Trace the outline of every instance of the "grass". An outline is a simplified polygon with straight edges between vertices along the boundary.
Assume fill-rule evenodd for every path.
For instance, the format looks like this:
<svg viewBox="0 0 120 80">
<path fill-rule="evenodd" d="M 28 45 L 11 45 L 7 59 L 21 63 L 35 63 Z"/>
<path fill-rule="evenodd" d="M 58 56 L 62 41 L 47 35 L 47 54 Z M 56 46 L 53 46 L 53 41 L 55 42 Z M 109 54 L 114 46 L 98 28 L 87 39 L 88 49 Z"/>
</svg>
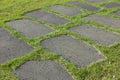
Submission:
<svg viewBox="0 0 120 80">
<path fill-rule="evenodd" d="M 12 74 L 12 71 L 21 65 L 25 62 L 29 60 L 40 60 L 38 61 L 45 60 L 49 60 L 47 59 L 53 60 L 60 64 L 62 66 L 71 74 L 74 79 L 75 80 L 120 80 L 120 43 L 116 43 L 110 46 L 106 46 L 94 43 L 89 39 L 85 37 L 74 33 L 67 30 L 68 28 L 73 26 L 82 24 L 95 25 L 95 26 L 115 33 L 120 34 L 120 29 L 115 29 L 108 26 L 103 25 L 95 22 L 87 21 L 80 19 L 81 18 L 90 14 L 94 14 L 94 13 L 102 15 L 111 16 L 114 18 L 116 18 L 120 19 L 120 17 L 111 15 L 113 12 L 120 10 L 120 8 L 112 9 L 107 9 L 103 7 L 102 6 L 102 5 L 113 1 L 120 2 L 119 0 L 108 0 L 104 2 L 93 4 L 87 2 L 83 0 L 77 0 L 76 1 L 80 1 L 85 3 L 88 4 L 93 5 L 100 8 L 100 10 L 95 12 L 89 12 L 78 7 L 68 4 L 67 4 L 64 2 L 71 1 L 75 1 L 75 0 L 52 0 L 52 3 L 51 0 L 0 0 L 0 26 L 6 29 L 7 30 L 13 35 L 18 38 L 24 41 L 29 44 L 29 45 L 34 47 L 34 50 L 31 52 L 21 57 L 15 58 L 4 63 L 0 65 L 0 80 L 18 80 L 17 77 Z M 39 45 L 42 40 L 53 37 L 61 35 L 61 34 L 65 34 L 73 36 L 78 39 L 82 40 L 88 44 L 93 46 L 98 49 L 100 53 L 106 57 L 106 59 L 104 60 L 93 63 L 84 68 L 81 68 L 77 67 L 73 64 L 66 60 L 64 58 L 46 50 L 41 46 Z M 17 19 L 22 19 L 20 18 L 32 20 L 34 22 L 45 25 L 55 30 L 55 31 L 46 35 L 37 37 L 32 39 L 33 38 L 27 38 L 11 28 L 7 25 L 4 23 L 7 21 L 9 21 Z M 63 17 L 67 19 L 71 20 L 71 22 L 65 24 L 60 26 L 61 27 L 56 27 L 55 25 L 46 23 L 32 19 L 31 18 L 22 16 L 24 13 L 37 9 L 41 9 L 41 8 L 47 11 Z M 54 11 L 48 9 L 47 6 L 53 5 L 54 4 L 60 4 L 66 6 L 74 7 L 79 9 L 84 13 L 71 17 L 67 16 Z"/>
</svg>

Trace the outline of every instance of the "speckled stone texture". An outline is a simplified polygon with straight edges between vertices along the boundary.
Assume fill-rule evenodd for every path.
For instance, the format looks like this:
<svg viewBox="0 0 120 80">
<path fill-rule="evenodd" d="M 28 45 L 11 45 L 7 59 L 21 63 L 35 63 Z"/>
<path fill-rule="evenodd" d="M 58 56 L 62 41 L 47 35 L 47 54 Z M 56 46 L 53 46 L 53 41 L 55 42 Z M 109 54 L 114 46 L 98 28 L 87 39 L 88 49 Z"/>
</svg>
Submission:
<svg viewBox="0 0 120 80">
<path fill-rule="evenodd" d="M 107 0 L 86 0 L 86 1 L 94 3 L 99 2 L 103 2 Z"/>
<path fill-rule="evenodd" d="M 107 46 L 111 45 L 115 42 L 120 42 L 120 35 L 110 32 L 107 31 L 102 29 L 97 28 L 92 26 L 84 25 L 79 25 L 81 26 L 71 27 L 70 30 L 76 33 L 86 37 L 89 38 L 96 43 L 102 44 L 103 45 L 107 45 Z"/>
<path fill-rule="evenodd" d="M 33 11 L 26 14 L 24 16 L 32 17 L 32 18 L 44 21 L 44 22 L 53 24 L 57 25 L 61 25 L 66 23 L 70 21 L 68 20 L 67 20 L 64 18 L 54 14 L 47 12 L 43 10 L 35 10 L 37 11 Z"/>
<path fill-rule="evenodd" d="M 82 67 L 86 66 L 92 62 L 96 61 L 100 59 L 103 59 L 103 56 L 99 54 L 97 50 L 93 47 L 88 45 L 82 41 L 77 39 L 75 39 L 70 36 L 64 35 L 62 35 L 60 36 L 48 39 L 45 40 L 41 42 L 41 45 L 48 50 L 52 52 L 54 52 L 59 55 L 60 55 L 71 62 L 77 66 Z"/>
<path fill-rule="evenodd" d="M 119 16 L 120 16 L 120 11 L 116 11 L 118 12 L 114 13 L 114 15 Z"/>
<path fill-rule="evenodd" d="M 44 35 L 45 34 L 52 32 L 53 30 L 41 24 L 38 24 L 29 20 L 27 20 L 21 19 L 23 20 L 18 20 L 7 22 L 5 23 L 11 27 L 25 36 L 31 38 L 33 38 Z"/>
<path fill-rule="evenodd" d="M 69 16 L 73 16 L 81 13 L 79 9 L 74 8 L 60 5 L 52 5 L 54 6 L 50 6 L 49 9 L 51 9 L 63 14 Z"/>
<path fill-rule="evenodd" d="M 0 28 L 0 64 L 5 62 L 11 59 L 19 57 L 24 55 L 29 52 L 33 50 L 33 48 L 29 46 L 24 42 L 12 36 L 9 32 L 2 28 Z"/>
<path fill-rule="evenodd" d="M 56 63 L 52 61 L 48 60 L 49 61 L 39 61 L 41 62 L 37 61 L 29 61 L 22 65 L 18 68 L 16 69 L 18 70 L 13 71 L 14 75 L 15 73 L 17 77 L 21 80 L 73 80 L 71 76 L 65 71 L 67 70 L 64 70 L 61 66 Z"/>
<path fill-rule="evenodd" d="M 89 11 L 95 11 L 99 9 L 100 8 L 97 8 L 93 6 L 86 4 L 75 1 L 71 2 L 67 2 L 70 4 L 80 7 Z"/>
<path fill-rule="evenodd" d="M 120 19 L 113 18 L 111 17 L 98 15 L 94 14 L 95 15 L 90 15 L 86 17 L 85 17 L 82 19 L 94 21 L 99 23 L 105 25 L 109 26 L 113 28 L 120 29 Z"/>
<path fill-rule="evenodd" d="M 111 2 L 109 3 L 104 5 L 104 7 L 109 8 L 120 8 L 120 3 L 115 2 Z"/>
</svg>

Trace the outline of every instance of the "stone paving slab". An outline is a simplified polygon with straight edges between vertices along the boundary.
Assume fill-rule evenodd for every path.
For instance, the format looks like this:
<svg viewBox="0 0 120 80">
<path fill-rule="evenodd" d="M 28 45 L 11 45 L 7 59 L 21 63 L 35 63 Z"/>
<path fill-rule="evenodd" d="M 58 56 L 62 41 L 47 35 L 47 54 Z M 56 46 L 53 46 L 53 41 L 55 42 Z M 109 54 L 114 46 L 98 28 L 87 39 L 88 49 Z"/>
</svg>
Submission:
<svg viewBox="0 0 120 80">
<path fill-rule="evenodd" d="M 63 14 L 70 16 L 73 16 L 81 13 L 79 9 L 74 8 L 60 5 L 52 5 L 54 6 L 50 6 L 49 9 L 51 9 Z"/>
<path fill-rule="evenodd" d="M 100 8 L 97 8 L 93 6 L 85 4 L 75 1 L 73 2 L 67 2 L 70 4 L 83 8 L 88 10 L 89 11 L 95 11 L 99 9 Z"/>
<path fill-rule="evenodd" d="M 0 64 L 5 62 L 11 59 L 22 56 L 29 52 L 33 50 L 33 48 L 27 45 L 27 44 L 20 40 L 16 38 L 11 35 L 10 34 L 10 33 L 2 28 L 0 28 Z"/>
<path fill-rule="evenodd" d="M 114 2 L 110 2 L 112 3 L 105 4 L 104 7 L 109 8 L 120 8 L 120 3 Z"/>
<path fill-rule="evenodd" d="M 16 70 L 13 72 L 16 74 L 20 80 L 73 80 L 71 76 L 67 73 L 68 72 L 64 70 L 61 66 L 56 63 L 52 61 L 48 60 L 49 61 L 39 61 L 41 62 L 35 61 L 29 61 L 22 65 Z"/>
<path fill-rule="evenodd" d="M 64 18 L 51 13 L 47 12 L 43 10 L 37 10 L 35 11 L 30 12 L 24 15 L 30 17 L 31 17 L 35 19 L 41 20 L 47 23 L 49 23 L 57 25 L 61 25 L 66 23 L 69 22 L 69 21 Z"/>
<path fill-rule="evenodd" d="M 119 16 L 120 16 L 120 11 L 116 11 L 118 12 L 114 13 L 114 15 Z"/>
<path fill-rule="evenodd" d="M 103 59 L 103 56 L 97 53 L 99 52 L 93 47 L 88 45 L 82 41 L 80 40 L 78 40 L 66 35 L 62 35 L 60 36 L 48 39 L 45 40 L 41 42 L 41 45 L 48 50 L 52 52 L 56 52 L 55 53 L 62 56 L 66 59 L 73 63 L 77 66 L 83 67 L 86 66 L 92 62 L 96 61 L 100 59 Z"/>
<path fill-rule="evenodd" d="M 118 41 L 119 43 L 120 41 L 120 35 L 110 32 L 106 31 L 105 30 L 90 26 L 86 25 L 79 25 L 81 26 L 71 27 L 70 30 L 83 36 L 87 36 L 86 37 L 91 39 L 93 41 L 97 43 L 105 45 L 109 45 L 113 44 L 113 43 Z"/>
<path fill-rule="evenodd" d="M 120 19 L 117 19 L 106 16 L 102 16 L 94 14 L 95 15 L 90 15 L 86 17 L 85 17 L 82 19 L 94 21 L 104 25 L 111 26 L 113 28 L 115 28 L 120 29 Z"/>
<path fill-rule="evenodd" d="M 86 0 L 86 1 L 94 3 L 98 2 L 102 2 L 107 0 Z"/>
<path fill-rule="evenodd" d="M 29 20 L 25 20 L 24 19 L 20 20 L 17 20 L 5 23 L 8 25 L 17 31 L 18 31 L 22 34 L 27 37 L 34 38 L 40 36 L 41 36 L 48 33 L 53 31 L 53 30 L 41 24 L 38 24 Z"/>
</svg>

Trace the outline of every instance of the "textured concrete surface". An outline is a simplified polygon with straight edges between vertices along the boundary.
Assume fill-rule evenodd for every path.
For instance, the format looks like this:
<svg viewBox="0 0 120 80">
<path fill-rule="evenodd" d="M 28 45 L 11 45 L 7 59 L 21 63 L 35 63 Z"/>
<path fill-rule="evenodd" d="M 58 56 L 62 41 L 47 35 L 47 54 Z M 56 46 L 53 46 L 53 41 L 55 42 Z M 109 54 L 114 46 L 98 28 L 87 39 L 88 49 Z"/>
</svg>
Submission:
<svg viewBox="0 0 120 80">
<path fill-rule="evenodd" d="M 80 40 L 75 39 L 69 36 L 63 35 L 61 35 L 61 36 L 48 39 L 45 40 L 41 42 L 41 45 L 48 50 L 52 52 L 56 52 L 55 53 L 62 56 L 66 59 L 78 66 L 82 66 L 80 67 L 86 66 L 92 62 L 93 62 L 95 61 L 103 58 L 104 57 L 97 53 L 99 52 L 93 47 L 88 45 L 82 41 Z"/>
<path fill-rule="evenodd" d="M 105 45 L 108 45 L 106 46 L 113 44 L 115 42 L 120 42 L 120 35 L 110 32 L 109 32 L 105 30 L 90 26 L 86 25 L 79 25 L 81 26 L 71 27 L 70 30 L 72 31 L 86 37 L 97 43 Z"/>
<path fill-rule="evenodd" d="M 14 20 L 16 21 L 6 22 L 8 23 L 5 23 L 14 29 L 22 34 L 27 37 L 34 38 L 40 36 L 41 36 L 48 33 L 53 31 L 53 30 L 41 24 L 38 24 L 29 20 Z"/>
<path fill-rule="evenodd" d="M 105 4 L 104 7 L 109 8 L 120 8 L 120 3 L 114 2 L 110 2 L 112 3 Z"/>
<path fill-rule="evenodd" d="M 39 61 L 41 62 L 37 61 L 29 61 L 24 64 L 18 68 L 18 69 L 14 71 L 14 74 L 16 74 L 20 80 L 73 80 L 71 76 L 59 65 L 56 63 L 52 61 L 48 60 L 49 61 Z"/>
<path fill-rule="evenodd" d="M 102 2 L 107 0 L 86 0 L 86 1 L 94 3 L 92 2 Z"/>
<path fill-rule="evenodd" d="M 0 64 L 5 62 L 11 59 L 22 56 L 29 52 L 33 50 L 33 48 L 29 46 L 24 42 L 14 37 L 7 31 L 1 28 L 0 29 Z"/>
<path fill-rule="evenodd" d="M 65 18 L 57 16 L 57 15 L 47 12 L 43 10 L 37 10 L 35 11 L 30 12 L 24 15 L 30 17 L 31 17 L 35 19 L 41 20 L 47 23 L 55 24 L 56 25 L 60 25 L 64 24 L 68 22 L 69 21 L 65 19 Z"/>
<path fill-rule="evenodd" d="M 109 27 L 120 29 L 120 19 L 113 18 L 106 16 L 102 16 L 94 14 L 95 15 L 90 15 L 86 17 L 85 17 L 82 19 L 94 21 L 104 25 L 111 26 Z"/>
<path fill-rule="evenodd" d="M 95 7 L 90 5 L 85 4 L 75 1 L 73 2 L 67 2 L 70 4 L 83 8 L 88 10 L 89 11 L 95 11 L 99 9 Z"/>
<path fill-rule="evenodd" d="M 54 6 L 50 6 L 49 9 L 51 9 L 63 14 L 70 16 L 73 16 L 81 13 L 79 9 L 74 8 L 60 5 L 52 5 Z"/>
<path fill-rule="evenodd" d="M 119 16 L 120 16 L 120 11 L 116 11 L 118 12 L 114 13 L 114 15 Z"/>
</svg>

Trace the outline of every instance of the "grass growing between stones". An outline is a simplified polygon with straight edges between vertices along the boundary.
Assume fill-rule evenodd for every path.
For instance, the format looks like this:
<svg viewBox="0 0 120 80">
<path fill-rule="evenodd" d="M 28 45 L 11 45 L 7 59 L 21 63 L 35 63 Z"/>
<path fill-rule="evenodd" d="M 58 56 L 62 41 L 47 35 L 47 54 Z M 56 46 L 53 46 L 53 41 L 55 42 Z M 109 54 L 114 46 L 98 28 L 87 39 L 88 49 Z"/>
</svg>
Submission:
<svg viewBox="0 0 120 80">
<path fill-rule="evenodd" d="M 51 0 L 10 0 L 12 1 L 6 0 L 0 0 L 0 27 L 2 27 L 9 31 L 11 34 L 20 39 L 24 41 L 31 46 L 35 47 L 33 48 L 35 49 L 31 52 L 21 57 L 15 58 L 2 64 L 0 64 L 0 80 L 17 80 L 17 78 L 12 74 L 12 70 L 14 70 L 21 65 L 26 61 L 31 60 L 40 60 L 38 61 L 45 60 L 53 60 L 55 61 L 65 68 L 72 76 L 74 80 L 119 80 L 120 78 L 120 68 L 119 70 L 120 64 L 120 43 L 115 43 L 115 44 L 110 46 L 106 46 L 94 43 L 89 39 L 83 36 L 79 35 L 67 30 L 70 27 L 82 24 L 86 24 L 93 25 L 97 27 L 102 28 L 106 30 L 120 34 L 120 29 L 115 29 L 108 26 L 103 25 L 98 23 L 85 20 L 81 19 L 84 17 L 90 14 L 94 14 L 94 13 L 102 15 L 111 16 L 114 18 L 120 19 L 120 17 L 118 16 L 112 15 L 113 12 L 120 10 L 120 8 L 110 9 L 108 9 L 101 6 L 107 3 L 112 1 L 116 2 L 120 2 L 119 0 L 108 0 L 104 2 L 98 3 L 94 3 L 94 4 L 86 2 L 87 1 L 81 0 L 77 0 L 76 1 L 80 1 L 97 7 L 101 9 L 99 10 L 94 12 L 90 12 L 86 10 L 80 8 L 66 3 L 64 2 L 71 1 L 75 1 L 75 0 L 52 0 L 52 3 Z M 82 40 L 88 44 L 93 46 L 96 47 L 99 52 L 106 57 L 105 60 L 99 61 L 91 64 L 87 66 L 88 67 L 80 68 L 78 67 L 66 60 L 64 58 L 46 50 L 41 46 L 40 45 L 40 41 L 44 40 L 45 39 L 50 38 L 61 35 L 63 34 L 70 35 L 74 37 L 75 38 Z M 34 38 L 28 38 L 24 36 L 18 32 L 14 30 L 5 24 L 6 21 L 9 21 L 17 19 L 22 19 L 20 18 L 31 20 L 34 22 L 45 25 L 55 30 L 54 32 L 41 36 Z M 72 21 L 62 25 L 61 24 L 58 28 L 56 25 L 45 23 L 41 21 L 38 21 L 28 17 L 24 17 L 23 14 L 36 9 L 41 9 L 41 8 L 49 12 L 63 17 Z M 73 8 L 78 8 L 82 13 L 75 16 L 70 17 L 48 9 L 47 6 L 53 5 L 54 4 L 60 4 L 66 6 L 75 7 Z"/>
</svg>

